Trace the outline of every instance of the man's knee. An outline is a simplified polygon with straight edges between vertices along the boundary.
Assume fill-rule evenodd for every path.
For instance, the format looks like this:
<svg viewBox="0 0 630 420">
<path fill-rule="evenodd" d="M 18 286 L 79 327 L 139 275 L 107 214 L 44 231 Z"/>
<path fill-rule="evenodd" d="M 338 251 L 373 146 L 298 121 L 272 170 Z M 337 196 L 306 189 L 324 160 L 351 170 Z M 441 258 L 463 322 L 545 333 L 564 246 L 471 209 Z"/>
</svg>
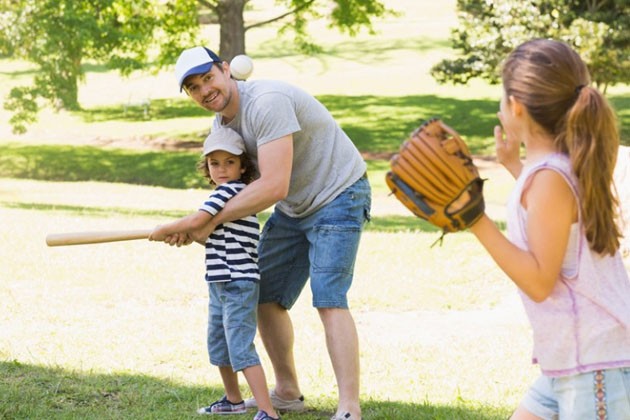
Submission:
<svg viewBox="0 0 630 420">
<path fill-rule="evenodd" d="M 339 323 L 345 320 L 352 320 L 352 317 L 348 308 L 337 308 L 331 307 L 333 308 L 317 308 L 320 317 L 325 327 L 333 323 Z"/>
</svg>

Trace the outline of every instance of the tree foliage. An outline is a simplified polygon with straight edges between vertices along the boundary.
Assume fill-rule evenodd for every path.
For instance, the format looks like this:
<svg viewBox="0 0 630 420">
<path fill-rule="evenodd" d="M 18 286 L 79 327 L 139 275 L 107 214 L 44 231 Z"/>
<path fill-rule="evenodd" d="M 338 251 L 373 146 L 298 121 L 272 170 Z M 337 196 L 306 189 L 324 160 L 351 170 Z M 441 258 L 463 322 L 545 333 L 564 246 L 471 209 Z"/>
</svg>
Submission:
<svg viewBox="0 0 630 420">
<path fill-rule="evenodd" d="M 245 53 L 245 31 L 274 22 L 282 23 L 280 32 L 293 31 L 296 44 L 302 51 L 311 52 L 320 50 L 308 35 L 308 21 L 325 17 L 331 27 L 355 36 L 363 27 L 373 33 L 372 19 L 395 13 L 385 8 L 380 0 L 277 0 L 285 9 L 279 15 L 260 22 L 245 23 L 248 0 L 0 0 L 0 55 L 26 60 L 38 66 L 32 85 L 13 88 L 4 102 L 5 108 L 13 113 L 10 121 L 15 132 L 25 133 L 27 125 L 35 121 L 40 106 L 46 102 L 58 108 L 79 109 L 78 88 L 84 77 L 84 65 L 88 60 L 119 71 L 125 76 L 138 69 L 157 69 L 173 64 L 182 49 L 198 44 L 200 29 L 200 14 L 208 10 L 220 27 L 220 51 L 222 58 L 229 60 L 236 55 Z"/>
<path fill-rule="evenodd" d="M 457 0 L 459 25 L 451 33 L 452 47 L 460 53 L 455 59 L 444 59 L 432 68 L 432 74 L 438 82 L 445 83 L 466 84 L 471 78 L 481 78 L 496 84 L 500 78 L 500 64 L 509 52 L 521 43 L 532 38 L 552 38 L 562 40 L 572 45 L 580 54 L 587 64 L 594 82 L 604 90 L 610 85 L 627 82 L 630 78 L 630 3 L 626 0 Z"/>
<path fill-rule="evenodd" d="M 217 16 L 221 29 L 220 46 L 221 56 L 229 60 L 236 55 L 245 53 L 245 34 L 248 30 L 275 22 L 282 24 L 278 32 L 281 34 L 291 32 L 294 36 L 295 44 L 301 52 L 309 54 L 322 51 L 320 47 L 313 41 L 308 32 L 308 26 L 309 22 L 321 19 L 325 19 L 328 23 L 329 28 L 338 30 L 351 36 L 355 36 L 361 29 L 367 29 L 370 33 L 374 33 L 372 23 L 373 19 L 389 15 L 397 15 L 398 13 L 385 7 L 381 0 L 277 0 L 276 3 L 283 6 L 283 11 L 263 21 L 252 22 L 246 24 L 243 19 L 243 14 L 251 0 L 198 0 L 203 7 L 208 9 Z"/>
<path fill-rule="evenodd" d="M 178 1 L 160 4 L 151 0 L 3 0 L 0 4 L 0 46 L 2 55 L 29 61 L 38 66 L 31 86 L 13 87 L 5 101 L 5 109 L 13 112 L 10 122 L 15 132 L 25 132 L 27 124 L 34 122 L 42 99 L 57 107 L 73 110 L 79 109 L 78 96 L 78 83 L 84 79 L 84 64 L 87 59 L 102 64 L 111 69 L 118 69 L 124 76 L 145 66 L 149 60 L 155 60 L 156 64 L 171 62 L 180 50 L 177 46 L 194 38 L 194 29 L 189 27 L 189 18 L 195 20 L 196 10 L 189 10 L 187 15 L 182 13 L 182 7 L 175 14 L 173 10 L 184 2 Z M 157 53 L 153 55 L 155 45 L 161 45 Z"/>
</svg>

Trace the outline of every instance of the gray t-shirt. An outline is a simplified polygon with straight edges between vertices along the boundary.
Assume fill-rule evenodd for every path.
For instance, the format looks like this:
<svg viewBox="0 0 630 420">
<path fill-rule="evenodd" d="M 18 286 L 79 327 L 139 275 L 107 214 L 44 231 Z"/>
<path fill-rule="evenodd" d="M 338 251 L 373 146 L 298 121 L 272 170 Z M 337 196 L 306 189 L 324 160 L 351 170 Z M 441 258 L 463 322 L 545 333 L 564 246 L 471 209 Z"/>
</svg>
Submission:
<svg viewBox="0 0 630 420">
<path fill-rule="evenodd" d="M 291 217 L 306 217 L 331 201 L 344 190 L 358 180 L 366 172 L 366 164 L 352 142 L 336 122 L 328 110 L 314 97 L 298 87 L 280 81 L 264 80 L 237 82 L 240 96 L 240 108 L 234 119 L 225 125 L 240 133 L 244 140 L 248 155 L 257 161 L 257 147 L 287 135 L 293 134 L 293 164 L 288 196 L 276 205 L 279 210 Z M 218 127 L 222 124 L 221 115 L 217 114 L 213 126 Z"/>
</svg>

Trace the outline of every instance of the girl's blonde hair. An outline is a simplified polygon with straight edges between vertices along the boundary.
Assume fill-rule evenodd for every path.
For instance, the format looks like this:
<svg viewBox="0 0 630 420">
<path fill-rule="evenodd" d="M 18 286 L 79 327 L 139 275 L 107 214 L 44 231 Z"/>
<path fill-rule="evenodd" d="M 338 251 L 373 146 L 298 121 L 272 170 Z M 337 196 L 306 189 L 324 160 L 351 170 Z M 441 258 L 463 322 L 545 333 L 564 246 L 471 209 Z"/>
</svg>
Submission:
<svg viewBox="0 0 630 420">
<path fill-rule="evenodd" d="M 524 105 L 534 121 L 553 136 L 556 149 L 570 157 L 572 168 L 578 180 L 582 222 L 591 248 L 599 254 L 614 254 L 619 248 L 622 235 L 616 220 L 619 203 L 613 185 L 613 174 L 619 146 L 619 132 L 615 114 L 611 106 L 599 91 L 590 85 L 590 76 L 586 65 L 572 48 L 563 42 L 541 39 L 537 39 L 523 43 L 513 51 L 504 63 L 502 77 L 506 95 L 511 95 Z"/>
<path fill-rule="evenodd" d="M 252 182 L 256 178 L 257 172 L 255 166 L 253 162 L 246 153 L 243 153 L 237 157 L 240 159 L 241 167 L 246 169 L 242 175 L 241 175 L 240 179 L 243 183 L 248 184 Z M 213 186 L 217 186 L 214 182 L 211 177 L 207 161 L 207 156 L 203 155 L 197 163 L 196 167 L 198 171 L 200 171 L 204 178 L 206 178 L 209 184 Z"/>
</svg>

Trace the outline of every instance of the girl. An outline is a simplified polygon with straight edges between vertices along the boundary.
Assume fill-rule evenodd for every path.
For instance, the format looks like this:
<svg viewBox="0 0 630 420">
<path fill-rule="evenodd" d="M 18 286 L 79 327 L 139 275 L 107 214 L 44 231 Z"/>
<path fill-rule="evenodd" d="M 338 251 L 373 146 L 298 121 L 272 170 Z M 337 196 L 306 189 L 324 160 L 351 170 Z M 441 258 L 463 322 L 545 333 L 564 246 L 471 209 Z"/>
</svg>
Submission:
<svg viewBox="0 0 630 420">
<path fill-rule="evenodd" d="M 240 393 L 237 372 L 243 371 L 259 409 L 253 420 L 276 420 L 280 418 L 272 406 L 264 372 L 254 345 L 256 329 L 256 317 L 259 289 L 259 276 L 257 248 L 259 237 L 259 226 L 256 215 L 220 225 L 205 241 L 206 255 L 206 280 L 209 286 L 208 350 L 211 363 L 219 367 L 225 390 L 225 396 L 207 407 L 199 408 L 198 414 L 244 414 L 247 409 Z M 198 167 L 211 184 L 218 186 L 198 211 L 171 223 L 156 227 L 150 236 L 149 240 L 162 241 L 174 234 L 188 235 L 206 225 L 224 206 L 226 202 L 253 180 L 255 172 L 253 165 L 246 155 L 244 141 L 237 132 L 227 128 L 213 130 L 204 143 L 203 157 Z"/>
<path fill-rule="evenodd" d="M 564 43 L 550 40 L 532 40 L 517 47 L 506 60 L 502 73 L 504 92 L 498 115 L 501 125 L 494 128 L 498 159 L 518 181 L 508 203 L 508 241 L 486 214 L 470 229 L 501 268 L 518 287 L 534 335 L 533 362 L 539 364 L 543 373 L 530 389 L 511 419 L 630 419 L 630 282 L 619 252 L 621 232 L 615 221 L 618 204 L 612 185 L 612 177 L 620 140 L 614 113 L 600 92 L 590 85 L 590 77 L 586 66 L 577 53 Z M 526 151 L 526 159 L 523 164 L 519 158 L 519 147 L 522 142 Z"/>
</svg>

